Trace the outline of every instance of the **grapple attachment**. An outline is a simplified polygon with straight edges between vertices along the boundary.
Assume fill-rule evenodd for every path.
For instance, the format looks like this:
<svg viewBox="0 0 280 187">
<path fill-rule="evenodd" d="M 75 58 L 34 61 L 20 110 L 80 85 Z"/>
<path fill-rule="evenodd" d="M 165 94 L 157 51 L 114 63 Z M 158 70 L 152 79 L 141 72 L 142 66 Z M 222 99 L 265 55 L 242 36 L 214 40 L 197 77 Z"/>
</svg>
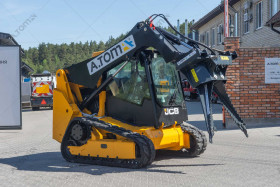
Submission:
<svg viewBox="0 0 280 187">
<path fill-rule="evenodd" d="M 226 109 L 234 120 L 235 122 L 238 126 L 244 133 L 246 136 L 247 138 L 248 136 L 246 128 L 246 125 L 241 118 L 233 106 L 226 92 L 224 84 L 222 81 L 216 81 L 214 85 L 214 91 L 218 96 Z"/>
<path fill-rule="evenodd" d="M 214 134 L 214 126 L 212 114 L 212 106 L 211 99 L 213 91 L 217 94 L 220 100 L 233 119 L 237 125 L 244 133 L 248 137 L 246 125 L 241 118 L 232 104 L 228 95 L 227 95 L 225 87 L 226 79 L 225 73 L 228 65 L 232 64 L 232 59 L 236 58 L 238 54 L 234 53 L 226 52 L 222 54 L 216 55 L 206 55 L 205 53 L 197 51 L 189 60 L 186 64 L 184 68 L 181 68 L 182 73 L 186 75 L 190 83 L 193 87 L 197 88 L 200 98 L 205 119 L 207 130 L 209 134 L 209 142 L 212 143 L 212 139 Z"/>
</svg>

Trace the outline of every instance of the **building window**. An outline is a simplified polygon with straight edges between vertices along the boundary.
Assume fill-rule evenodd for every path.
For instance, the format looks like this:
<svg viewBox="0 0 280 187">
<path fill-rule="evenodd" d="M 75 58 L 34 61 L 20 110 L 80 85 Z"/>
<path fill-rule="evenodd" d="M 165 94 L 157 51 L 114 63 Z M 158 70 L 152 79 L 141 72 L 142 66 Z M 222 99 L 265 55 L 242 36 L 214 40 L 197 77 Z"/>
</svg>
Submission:
<svg viewBox="0 0 280 187">
<path fill-rule="evenodd" d="M 215 46 L 215 28 L 212 28 L 211 33 L 211 46 Z"/>
<path fill-rule="evenodd" d="M 262 1 L 260 1 L 260 2 L 256 4 L 256 29 L 261 28 L 263 23 L 261 22 L 263 22 L 262 17 L 263 12 L 262 7 Z"/>
<path fill-rule="evenodd" d="M 232 23 L 232 16 L 233 15 L 229 14 L 229 27 Z"/>
<path fill-rule="evenodd" d="M 209 46 L 209 31 L 207 31 L 206 34 L 206 45 Z"/>
<path fill-rule="evenodd" d="M 205 43 L 205 34 L 201 34 L 199 37 L 201 43 Z"/>
<path fill-rule="evenodd" d="M 222 43 L 223 31 L 223 26 L 221 23 L 218 27 L 217 34 L 217 43 L 220 44 Z"/>
<path fill-rule="evenodd" d="M 249 31 L 249 15 L 250 17 L 249 13 L 249 9 L 248 8 L 244 10 L 244 16 L 243 14 L 244 22 L 244 34 L 248 33 Z"/>
<path fill-rule="evenodd" d="M 279 0 L 270 0 L 270 7 L 271 11 L 270 9 L 271 15 L 271 17 L 275 15 L 278 11 L 278 8 Z"/>
<path fill-rule="evenodd" d="M 196 40 L 195 33 L 194 29 L 193 31 L 192 29 L 192 39 L 195 40 Z"/>
</svg>

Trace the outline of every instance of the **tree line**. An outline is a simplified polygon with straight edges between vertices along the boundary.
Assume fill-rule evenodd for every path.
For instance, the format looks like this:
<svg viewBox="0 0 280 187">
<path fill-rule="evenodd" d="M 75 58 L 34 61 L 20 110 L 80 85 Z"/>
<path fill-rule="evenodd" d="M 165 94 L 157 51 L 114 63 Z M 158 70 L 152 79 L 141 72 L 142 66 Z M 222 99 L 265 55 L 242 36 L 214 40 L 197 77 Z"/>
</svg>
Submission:
<svg viewBox="0 0 280 187">
<path fill-rule="evenodd" d="M 54 74 L 58 69 L 66 67 L 76 63 L 81 62 L 87 59 L 91 58 L 93 52 L 105 50 L 122 40 L 125 36 L 125 34 L 121 34 L 118 38 L 113 38 L 111 35 L 105 43 L 102 41 L 98 42 L 94 41 L 88 41 L 84 43 L 81 42 L 77 43 L 73 42 L 69 44 L 64 43 L 60 44 L 41 43 L 38 47 L 34 47 L 24 50 L 24 55 L 22 61 L 28 64 L 34 71 L 33 73 L 41 73 L 46 70 Z M 184 23 L 180 25 L 180 32 L 184 35 Z M 176 33 L 170 28 L 164 28 L 168 31 L 174 34 Z M 189 29 L 192 23 L 190 22 Z"/>
<path fill-rule="evenodd" d="M 42 73 L 45 69 L 54 74 L 58 69 L 69 66 L 76 63 L 81 62 L 87 59 L 91 58 L 93 52 L 98 51 L 102 51 L 106 49 L 120 41 L 125 35 L 123 34 L 116 38 L 110 37 L 109 40 L 104 43 L 103 41 L 98 42 L 94 41 L 88 41 L 84 43 L 81 42 L 77 43 L 72 42 L 69 44 L 64 43 L 62 44 L 58 44 L 42 43 L 37 47 L 30 48 L 24 51 L 24 55 L 22 61 L 28 64 L 34 71 L 33 73 Z"/>
</svg>

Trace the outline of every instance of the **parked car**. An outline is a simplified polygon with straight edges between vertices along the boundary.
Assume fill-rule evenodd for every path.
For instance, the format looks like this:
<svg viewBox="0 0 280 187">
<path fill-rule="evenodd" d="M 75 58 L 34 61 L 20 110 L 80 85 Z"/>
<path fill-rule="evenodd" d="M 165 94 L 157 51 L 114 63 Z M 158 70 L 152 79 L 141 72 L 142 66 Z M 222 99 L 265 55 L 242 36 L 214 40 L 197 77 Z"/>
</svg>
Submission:
<svg viewBox="0 0 280 187">
<path fill-rule="evenodd" d="M 48 72 L 44 72 L 41 74 L 35 74 L 31 75 L 31 104 L 32 110 L 39 110 L 40 107 L 53 107 L 53 98 L 54 80 L 52 74 Z"/>
<path fill-rule="evenodd" d="M 194 100 L 199 99 L 199 95 L 197 89 L 193 88 L 189 83 L 187 80 L 183 80 L 182 83 L 182 87 L 184 92 L 184 96 L 185 100 Z M 218 100 L 218 95 L 214 92 L 212 93 L 211 102 L 216 104 L 217 103 L 219 99 Z"/>
<path fill-rule="evenodd" d="M 185 101 L 186 100 L 191 100 L 195 99 L 194 100 L 198 98 L 198 93 L 196 89 L 191 86 L 187 80 L 183 80 L 182 82 L 182 86 L 184 94 Z"/>
<path fill-rule="evenodd" d="M 214 92 L 212 93 L 211 102 L 217 104 L 218 100 L 219 100 L 218 95 Z"/>
</svg>

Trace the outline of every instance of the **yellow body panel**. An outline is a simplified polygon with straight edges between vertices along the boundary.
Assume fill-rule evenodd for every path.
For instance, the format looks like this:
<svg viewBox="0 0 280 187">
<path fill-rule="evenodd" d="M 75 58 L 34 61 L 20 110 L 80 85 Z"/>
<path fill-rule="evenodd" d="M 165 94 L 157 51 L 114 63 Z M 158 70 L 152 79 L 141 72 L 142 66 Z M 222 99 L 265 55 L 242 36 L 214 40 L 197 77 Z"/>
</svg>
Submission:
<svg viewBox="0 0 280 187">
<path fill-rule="evenodd" d="M 176 150 L 180 150 L 183 148 L 190 148 L 189 135 L 186 133 L 184 133 L 179 125 L 169 126 L 171 127 L 165 128 L 156 129 L 153 127 L 149 126 L 145 126 L 141 127 L 129 125 L 125 123 L 119 121 L 110 117 L 105 117 L 100 119 L 101 120 L 111 124 L 114 125 L 133 131 L 146 136 L 150 139 L 151 139 L 153 143 L 156 150 L 161 149 Z"/>
<path fill-rule="evenodd" d="M 99 95 L 99 111 L 97 116 L 100 117 L 101 117 L 105 115 L 105 107 L 106 95 L 106 91 L 102 91 Z M 97 52 L 93 52 L 92 57 L 96 57 L 97 56 L 104 52 L 105 51 L 99 51 Z M 98 88 L 101 84 L 102 78 L 101 76 L 97 84 Z"/>
<path fill-rule="evenodd" d="M 133 142 L 121 140 L 107 139 L 102 139 L 100 140 L 88 140 L 87 144 L 80 146 L 68 146 L 68 147 L 73 155 L 90 156 L 97 157 L 97 156 L 106 158 L 106 157 L 110 158 L 131 159 L 135 159 L 135 143 Z"/>
<path fill-rule="evenodd" d="M 82 96 L 80 92 L 80 88 L 79 85 L 73 83 L 69 83 L 71 89 L 75 94 L 79 102 L 82 102 L 83 98 L 82 100 Z"/>
<path fill-rule="evenodd" d="M 73 95 L 71 91 L 70 85 L 66 77 L 64 70 L 59 70 L 58 69 L 56 78 L 57 82 L 57 88 L 54 89 L 53 100 L 53 139 L 58 140 L 56 141 L 61 142 L 64 135 L 66 129 L 69 123 L 73 118 L 82 116 L 75 102 Z"/>
<path fill-rule="evenodd" d="M 61 142 L 64 135 L 66 129 L 73 115 L 73 111 L 72 108 L 67 101 L 64 96 L 63 93 L 56 90 L 54 90 L 54 94 L 53 98 L 54 102 L 53 107 L 53 111 L 55 111 L 53 114 L 53 139 L 58 140 L 56 141 Z"/>
<path fill-rule="evenodd" d="M 100 117 L 105 116 L 105 109 L 106 95 L 106 91 L 102 91 L 99 95 L 99 108 L 98 115 L 96 116 Z M 101 84 L 102 78 L 101 76 L 97 84 L 97 86 L 98 88 Z"/>
<path fill-rule="evenodd" d="M 95 57 L 99 55 L 105 51 L 97 51 L 99 52 L 94 52 L 92 53 L 92 57 Z"/>
</svg>

